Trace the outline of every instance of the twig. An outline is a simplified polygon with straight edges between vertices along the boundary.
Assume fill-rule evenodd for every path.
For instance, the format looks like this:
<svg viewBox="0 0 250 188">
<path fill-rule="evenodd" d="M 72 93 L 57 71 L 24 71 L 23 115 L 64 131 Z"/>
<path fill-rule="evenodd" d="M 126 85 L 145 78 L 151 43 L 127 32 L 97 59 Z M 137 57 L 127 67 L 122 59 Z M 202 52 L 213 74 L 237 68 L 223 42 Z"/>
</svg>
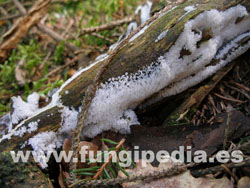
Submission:
<svg viewBox="0 0 250 188">
<path fill-rule="evenodd" d="M 62 37 L 57 33 L 51 29 L 44 25 L 40 23 L 36 25 L 38 26 L 38 28 L 43 32 L 47 34 L 51 37 L 58 42 L 64 42 L 64 45 L 72 51 L 74 52 L 75 51 L 79 49 L 74 45 L 74 44 L 66 42 L 64 38 Z"/>
<path fill-rule="evenodd" d="M 230 84 L 225 83 L 226 87 L 227 87 L 236 91 L 237 91 L 243 95 L 250 100 L 250 96 L 245 92 L 233 86 L 228 85 Z"/>
<path fill-rule="evenodd" d="M 230 81 L 230 83 L 234 84 L 243 89 L 249 92 L 250 92 L 250 88 L 247 87 L 243 85 L 233 81 Z"/>
<path fill-rule="evenodd" d="M 95 33 L 90 33 L 90 35 L 103 39 L 111 43 L 115 43 L 115 40 L 113 40 L 102 35 L 94 32 Z"/>
<path fill-rule="evenodd" d="M 243 101 L 229 97 L 226 97 L 219 94 L 218 93 L 214 93 L 214 95 L 225 100 L 234 102 L 239 103 L 244 103 L 247 101 Z"/>
<path fill-rule="evenodd" d="M 221 165 L 217 165 L 219 166 L 209 167 L 211 168 L 202 169 L 191 171 L 191 173 L 193 176 L 198 177 L 204 176 L 208 174 L 212 174 L 216 173 L 220 171 L 225 171 L 225 168 L 221 167 Z M 240 167 L 249 167 L 250 165 L 250 160 L 249 158 L 240 163 L 234 163 L 224 164 L 224 166 L 225 166 L 229 169 Z"/>
<path fill-rule="evenodd" d="M 21 16 L 21 14 L 19 13 L 16 14 L 7 16 L 0 18 L 0 21 L 6 20 L 10 20 Z"/>
<path fill-rule="evenodd" d="M 51 49 L 47 54 L 45 58 L 43 60 L 38 69 L 41 70 L 43 69 L 45 64 L 48 60 L 52 53 Z"/>
<path fill-rule="evenodd" d="M 113 29 L 114 27 L 122 25 L 128 23 L 132 22 L 134 19 L 134 15 L 133 15 L 126 17 L 120 20 L 109 22 L 111 23 L 104 24 L 100 26 L 95 27 L 85 28 L 81 30 L 79 36 L 81 36 L 85 34 L 89 34 L 91 33 L 98 32 L 106 30 Z"/>
<path fill-rule="evenodd" d="M 65 28 L 63 34 L 62 32 L 62 37 L 65 37 L 67 33 L 68 35 L 69 33 L 70 28 L 74 25 L 74 20 L 72 19 L 70 19 L 68 24 L 67 25 L 66 30 Z"/>
<path fill-rule="evenodd" d="M 3 14 L 4 16 L 8 17 L 9 16 L 7 12 L 4 8 L 0 6 L 0 10 Z M 8 27 L 11 27 L 11 22 L 8 20 L 6 20 L 6 21 L 8 25 Z M 1 17 L 0 20 L 1 22 Z"/>
<path fill-rule="evenodd" d="M 60 3 L 65 4 L 69 1 L 65 0 L 52 0 L 52 3 Z M 69 2 L 76 2 L 80 0 L 78 0 L 72 0 Z"/>
<path fill-rule="evenodd" d="M 51 29 L 40 23 L 37 24 L 37 25 L 39 29 L 50 36 L 58 42 L 62 42 L 63 41 L 65 46 L 69 48 L 70 50 L 75 51 L 78 49 L 75 45 L 71 43 L 67 43 L 64 38 Z M 13 0 L 14 4 L 15 4 L 22 14 L 22 15 L 26 15 L 27 13 L 26 9 L 21 5 L 23 4 L 20 4 L 18 0 Z"/>
<path fill-rule="evenodd" d="M 20 40 L 24 37 L 31 27 L 35 25 L 43 16 L 46 12 L 50 4 L 50 0 L 39 0 L 35 2 L 35 3 L 31 8 L 28 13 L 24 16 L 19 18 L 16 22 L 11 29 L 2 36 L 2 41 L 0 45 L 0 63 L 4 61 L 8 56 L 9 53 L 14 47 L 15 49 Z"/>
<path fill-rule="evenodd" d="M 233 109 L 232 106 L 228 106 L 227 109 L 227 120 L 225 130 L 223 145 L 223 148 L 225 151 L 226 147 L 228 141 L 229 131 L 231 122 L 232 114 Z"/>
<path fill-rule="evenodd" d="M 171 177 L 181 174 L 186 171 L 187 171 L 187 168 L 191 166 L 189 165 L 174 165 L 173 167 L 169 168 L 165 168 L 158 171 L 153 171 L 149 173 L 138 175 L 131 176 L 124 178 L 117 178 L 98 180 L 80 180 L 73 184 L 68 187 L 71 187 L 90 186 L 94 187 L 95 186 L 105 185 L 103 186 L 113 185 L 130 182 L 141 180 L 139 181 L 149 181 L 151 180 L 164 178 Z"/>
<path fill-rule="evenodd" d="M 47 74 L 47 77 L 50 77 L 59 72 L 61 72 L 61 70 L 65 69 L 67 67 L 72 65 L 78 60 L 78 56 L 75 56 L 72 60 L 64 65 L 58 67 Z"/>
<path fill-rule="evenodd" d="M 109 155 L 108 160 L 109 161 L 105 162 L 95 175 L 93 178 L 94 179 L 98 179 L 98 178 L 102 173 L 106 166 L 110 163 L 113 156 L 111 155 Z M 124 143 L 125 141 L 124 137 L 118 144 L 116 147 L 115 152 L 117 153 L 120 149 Z"/>
<path fill-rule="evenodd" d="M 189 111 L 191 109 L 187 109 L 184 113 L 180 114 L 179 118 L 175 121 L 179 121 L 183 119 L 184 119 L 184 118 Z"/>
<path fill-rule="evenodd" d="M 25 9 L 21 3 L 17 0 L 13 0 L 13 2 L 17 8 L 18 8 L 22 15 L 26 15 L 27 13 L 26 9 Z"/>
<path fill-rule="evenodd" d="M 210 95 L 209 94 L 208 99 L 212 105 L 216 112 L 217 113 L 221 113 L 221 111 L 216 107 L 213 97 Z"/>
<path fill-rule="evenodd" d="M 63 41 L 65 46 L 70 49 L 70 50 L 75 51 L 78 49 L 74 44 L 66 42 L 64 38 L 51 29 L 40 23 L 37 24 L 37 25 L 39 29 L 43 32 L 47 34 L 57 41 L 57 42 L 61 42 Z M 14 4 L 15 4 L 22 14 L 22 15 L 26 15 L 27 13 L 26 9 L 21 5 L 23 4 L 20 4 L 18 0 L 13 0 Z"/>
<path fill-rule="evenodd" d="M 221 166 L 224 170 L 226 172 L 231 176 L 234 178 L 235 182 L 238 182 L 239 179 L 238 178 L 235 174 L 233 174 L 231 170 L 226 166 L 223 164 Z"/>
<path fill-rule="evenodd" d="M 34 1 L 22 1 L 24 2 L 20 3 L 23 7 L 29 7 L 33 5 L 34 3 Z M 7 7 L 7 9 L 5 9 L 9 12 L 13 12 L 11 11 L 16 10 L 16 5 L 13 3 L 12 2 L 13 6 Z M 13 2 L 13 1 L 14 0 L 10 1 Z"/>
<path fill-rule="evenodd" d="M 207 122 L 209 124 L 213 124 L 213 122 L 215 118 L 213 115 Z"/>
</svg>

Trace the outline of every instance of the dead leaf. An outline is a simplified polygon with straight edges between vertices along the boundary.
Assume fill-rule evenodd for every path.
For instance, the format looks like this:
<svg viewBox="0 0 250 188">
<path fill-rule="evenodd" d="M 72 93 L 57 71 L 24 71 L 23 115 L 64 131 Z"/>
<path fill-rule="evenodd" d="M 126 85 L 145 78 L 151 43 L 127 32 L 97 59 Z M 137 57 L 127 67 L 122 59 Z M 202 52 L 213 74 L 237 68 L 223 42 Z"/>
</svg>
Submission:
<svg viewBox="0 0 250 188">
<path fill-rule="evenodd" d="M 26 82 L 26 78 L 27 72 L 25 69 L 23 69 L 25 62 L 24 58 L 23 60 L 22 58 L 18 63 L 15 69 L 15 77 L 18 83 L 18 85 L 23 86 L 24 86 Z"/>
<path fill-rule="evenodd" d="M 68 155 L 69 151 L 71 150 L 72 144 L 72 139 L 68 138 L 67 137 L 64 141 L 63 148 L 63 152 L 64 150 L 67 155 Z M 69 163 L 65 162 L 63 157 L 62 162 L 63 169 L 66 171 L 69 171 Z"/>
<path fill-rule="evenodd" d="M 190 170 L 180 174 L 180 175 L 168 178 L 164 178 L 156 180 L 150 181 L 152 182 L 139 181 L 126 183 L 122 184 L 123 188 L 142 188 L 140 187 L 147 188 L 161 188 L 165 187 L 172 188 L 200 188 L 198 187 L 207 188 L 215 187 L 218 188 L 233 188 L 233 184 L 225 177 L 221 178 L 222 179 L 208 178 L 209 177 L 203 178 L 195 178 L 190 174 Z M 141 166 L 142 162 L 141 160 L 139 164 L 138 164 L 136 168 L 131 170 L 127 170 L 127 171 L 130 176 L 135 175 L 139 175 L 148 173 L 152 173 L 152 171 L 158 171 L 162 168 L 170 168 L 175 164 L 170 160 L 171 161 L 166 163 L 162 163 L 157 167 L 152 167 L 148 162 L 146 167 Z M 119 172 L 119 177 L 123 177 L 125 176 L 123 173 Z"/>
<path fill-rule="evenodd" d="M 244 177 L 243 177 L 238 181 L 237 188 L 249 188 L 250 184 L 250 177 L 246 177 L 248 176 Z"/>
<path fill-rule="evenodd" d="M 97 153 L 98 148 L 97 146 L 90 142 L 85 141 L 81 141 L 80 143 L 79 141 L 78 148 L 78 152 L 80 151 L 82 147 L 87 146 L 88 148 L 86 149 L 86 153 L 85 157 L 88 158 L 89 156 L 89 152 L 92 151 L 93 151 L 94 155 L 98 154 Z M 79 154 L 78 158 L 78 160 L 79 158 L 77 167 L 78 169 L 85 168 L 95 166 L 96 166 L 96 163 L 92 163 L 91 165 L 87 165 L 89 164 L 82 162 L 84 163 L 81 163 L 80 156 Z"/>
<path fill-rule="evenodd" d="M 76 71 L 75 69 L 70 69 L 68 72 L 68 76 L 71 77 L 73 76 Z"/>
<path fill-rule="evenodd" d="M 87 146 L 85 158 L 88 158 L 89 156 L 89 152 L 92 151 L 93 151 L 94 155 L 97 154 L 98 147 L 94 144 L 90 142 L 84 141 L 80 141 L 78 145 L 78 153 L 81 149 L 81 147 Z M 65 151 L 67 155 L 68 153 L 71 149 L 72 145 L 72 139 L 66 138 L 63 145 L 63 151 Z M 79 153 L 78 158 L 78 162 L 77 167 L 78 169 L 85 168 L 92 166 L 96 166 L 96 163 L 89 165 L 86 163 L 85 162 L 81 163 L 81 157 Z M 67 171 L 69 171 L 69 163 L 67 163 L 63 160 L 62 159 L 62 164 L 64 168 Z"/>
<path fill-rule="evenodd" d="M 227 113 L 223 113 L 219 115 L 220 119 L 222 116 L 223 120 L 223 123 L 217 128 L 206 134 L 196 134 L 196 136 L 194 136 L 192 141 L 194 145 L 193 150 L 194 151 L 198 150 L 202 150 L 206 151 L 208 156 L 211 156 L 223 143 L 224 139 L 225 129 L 227 126 Z M 246 116 L 242 113 L 239 111 L 233 111 L 228 132 L 228 141 L 230 141 L 239 138 L 244 134 L 250 130 L 250 118 Z"/>
</svg>

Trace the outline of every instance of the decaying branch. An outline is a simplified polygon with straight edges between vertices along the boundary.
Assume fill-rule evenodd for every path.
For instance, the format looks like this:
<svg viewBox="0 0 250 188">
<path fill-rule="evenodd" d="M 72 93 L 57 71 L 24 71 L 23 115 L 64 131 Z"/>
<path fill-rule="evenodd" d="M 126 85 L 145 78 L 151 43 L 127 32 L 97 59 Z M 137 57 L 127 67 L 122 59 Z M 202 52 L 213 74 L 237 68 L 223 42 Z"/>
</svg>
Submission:
<svg viewBox="0 0 250 188">
<path fill-rule="evenodd" d="M 86 93 L 81 105 L 82 112 L 78 116 L 78 122 L 76 126 L 76 130 L 74 138 L 72 140 L 73 157 L 77 155 L 77 147 L 80 140 L 80 136 L 84 127 L 86 118 L 88 113 L 88 110 L 94 97 L 96 93 L 97 88 L 101 82 L 101 79 L 108 67 L 112 62 L 113 59 L 119 52 L 129 41 L 132 37 L 144 27 L 148 24 L 152 23 L 155 20 L 160 16 L 160 14 L 156 14 L 156 15 L 143 24 L 139 27 L 125 39 L 120 43 L 118 45 L 111 53 L 108 58 L 104 60 L 100 67 L 94 76 L 93 80 L 87 87 Z M 76 168 L 76 164 L 71 160 L 70 166 L 71 168 L 71 172 Z M 162 11 L 164 12 L 168 11 L 168 10 L 173 7 L 167 7 Z M 75 176 L 71 173 L 71 174 L 73 182 L 75 180 Z"/>
</svg>

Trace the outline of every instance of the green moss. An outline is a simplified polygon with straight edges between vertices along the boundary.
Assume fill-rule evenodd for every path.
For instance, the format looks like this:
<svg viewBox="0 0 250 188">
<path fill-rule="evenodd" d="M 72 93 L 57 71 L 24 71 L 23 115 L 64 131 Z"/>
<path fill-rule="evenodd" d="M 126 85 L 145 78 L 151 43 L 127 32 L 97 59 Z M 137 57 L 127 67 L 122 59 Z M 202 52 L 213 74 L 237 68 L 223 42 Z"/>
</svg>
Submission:
<svg viewBox="0 0 250 188">
<path fill-rule="evenodd" d="M 33 162 L 21 163 L 22 162 L 14 163 L 11 156 L 9 152 L 4 152 L 0 153 L 0 187 L 3 188 L 17 187 L 20 188 L 41 187 L 41 188 L 50 187 L 49 184 L 48 179 L 45 175 L 37 166 L 38 165 Z"/>
<path fill-rule="evenodd" d="M 14 163 L 11 156 L 9 152 L 2 152 L 4 153 L 0 153 L 0 187 L 11 187 L 11 185 L 14 185 L 19 183 L 23 183 L 25 179 L 28 174 L 28 170 L 25 166 L 25 163 Z"/>
<path fill-rule="evenodd" d="M 187 113 L 182 113 L 179 112 L 179 110 L 176 111 L 171 114 L 166 120 L 164 124 L 164 125 L 171 126 L 176 126 L 184 124 L 190 123 L 193 117 L 196 112 L 196 108 L 194 107 L 187 109 Z M 179 121 L 177 121 L 180 117 L 181 115 L 185 114 L 183 118 Z"/>
</svg>

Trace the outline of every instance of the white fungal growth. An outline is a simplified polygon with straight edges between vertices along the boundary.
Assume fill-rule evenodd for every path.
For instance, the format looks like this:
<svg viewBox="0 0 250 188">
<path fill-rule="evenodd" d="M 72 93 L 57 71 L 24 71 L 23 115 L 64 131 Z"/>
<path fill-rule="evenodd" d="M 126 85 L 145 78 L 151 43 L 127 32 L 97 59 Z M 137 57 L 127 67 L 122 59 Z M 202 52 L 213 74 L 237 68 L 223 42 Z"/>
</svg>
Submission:
<svg viewBox="0 0 250 188">
<path fill-rule="evenodd" d="M 188 14 L 193 11 L 197 9 L 195 7 L 193 4 L 192 6 L 188 6 L 183 9 L 187 12 L 185 14 L 181 16 L 178 20 L 179 21 Z"/>
<path fill-rule="evenodd" d="M 36 135 L 29 139 L 28 144 L 31 145 L 34 151 L 32 152 L 33 156 L 36 160 L 36 162 L 39 162 L 42 168 L 46 168 L 48 166 L 47 164 L 46 155 L 51 152 L 56 151 L 54 150 L 62 146 L 63 140 L 60 140 L 57 135 L 56 133 L 51 131 L 52 132 L 43 132 Z"/>
<path fill-rule="evenodd" d="M 184 91 L 190 87 L 191 87 L 199 83 L 203 80 L 207 78 L 217 71 L 222 67 L 233 60 L 240 55 L 246 52 L 250 47 L 250 42 L 249 42 L 245 45 L 241 47 L 237 46 L 237 48 L 234 44 L 240 39 L 244 36 L 245 37 L 250 36 L 250 32 L 248 32 L 241 35 L 240 35 L 228 45 L 220 51 L 218 56 L 222 57 L 227 54 L 227 57 L 224 61 L 223 59 L 219 61 L 216 65 L 211 65 L 204 68 L 193 76 L 190 76 L 182 80 L 163 90 L 156 96 L 152 99 L 140 106 L 140 108 L 145 108 L 145 107 L 153 104 L 159 101 L 164 97 L 166 97 L 174 95 Z M 229 50 L 227 51 L 227 53 L 225 49 Z M 232 52 L 228 51 L 232 50 Z"/>
<path fill-rule="evenodd" d="M 140 18 L 141 20 L 141 24 L 145 23 L 150 17 L 150 11 L 152 6 L 152 2 L 148 1 L 147 2 L 145 5 L 139 6 L 137 8 L 135 12 L 137 15 L 140 10 L 141 12 Z"/>
<path fill-rule="evenodd" d="M 125 36 L 126 37 L 127 36 L 138 27 L 136 22 L 132 22 L 128 25 L 127 30 Z"/>
<path fill-rule="evenodd" d="M 148 25 L 145 26 L 138 32 L 134 35 L 133 34 L 133 38 L 132 36 L 130 40 L 129 38 L 129 42 L 131 42 L 138 37 L 143 34 L 145 30 L 150 26 Z"/>
<path fill-rule="evenodd" d="M 21 97 L 14 97 L 14 102 L 13 109 L 14 107 L 14 112 L 12 115 L 12 122 L 9 129 L 8 133 L 4 135 L 0 138 L 0 144 L 3 140 L 8 139 L 12 139 L 10 138 L 14 135 L 21 135 L 23 130 L 23 134 L 26 132 L 24 132 L 25 128 L 23 128 L 21 132 L 19 129 L 23 126 L 25 122 L 38 114 L 43 112 L 56 106 L 63 107 L 60 100 L 60 94 L 59 94 L 63 89 L 66 86 L 73 80 L 79 76 L 79 75 L 88 70 L 97 64 L 109 57 L 106 53 L 105 55 L 99 56 L 98 59 L 87 67 L 82 69 L 77 72 L 61 86 L 61 88 L 54 93 L 52 97 L 52 101 L 48 105 L 43 108 L 38 109 L 38 105 L 30 104 L 29 105 L 30 101 L 34 101 L 31 96 L 31 98 L 27 103 L 22 100 Z M 23 119 L 23 121 L 18 124 L 15 128 L 12 128 L 12 123 L 15 123 Z M 31 108 L 35 110 L 32 112 Z M 37 95 L 35 94 L 34 93 L 33 97 Z M 53 116 L 53 113 L 50 115 Z"/>
<path fill-rule="evenodd" d="M 194 5 L 190 6 L 188 6 L 183 9 L 187 12 L 190 12 L 196 9 Z"/>
<path fill-rule="evenodd" d="M 77 120 L 78 112 L 74 109 L 70 110 L 70 108 L 66 107 L 64 107 L 61 114 L 62 120 L 61 126 L 58 132 L 61 133 L 69 133 L 73 130 L 74 130 L 77 124 Z"/>
<path fill-rule="evenodd" d="M 22 137 L 26 132 L 27 134 L 27 130 L 26 126 L 23 126 L 14 132 L 14 136 L 17 136 Z"/>
<path fill-rule="evenodd" d="M 145 5 L 142 5 L 138 6 L 135 12 L 135 14 L 138 14 L 140 11 L 140 18 L 141 24 L 145 23 L 150 17 L 150 13 L 152 5 L 152 2 L 148 1 L 147 2 Z M 127 30 L 125 36 L 126 37 L 139 26 L 137 24 L 136 22 L 132 22 L 128 25 Z M 137 35 L 132 38 L 134 39 L 130 39 L 130 41 L 134 40 L 136 38 L 145 31 L 146 27 L 145 30 L 143 27 L 144 31 L 139 34 L 135 34 Z"/>
<path fill-rule="evenodd" d="M 38 127 L 38 122 L 41 120 L 38 120 L 34 122 L 30 122 L 27 126 L 23 126 L 16 130 L 15 129 L 14 136 L 17 136 L 22 137 L 24 134 L 33 132 L 37 131 Z"/>
<path fill-rule="evenodd" d="M 38 110 L 39 96 L 36 92 L 35 92 L 28 96 L 27 101 L 28 102 L 23 101 L 21 97 L 20 96 L 16 97 L 12 97 L 12 101 L 13 103 L 12 108 L 13 106 L 13 112 L 11 116 L 12 120 L 12 123 L 15 124 L 22 120 L 27 118 L 31 116 Z"/>
<path fill-rule="evenodd" d="M 165 30 L 161 33 L 160 34 L 155 41 L 156 42 L 158 42 L 164 38 L 165 38 L 168 32 L 168 29 Z"/>
<path fill-rule="evenodd" d="M 239 5 L 222 12 L 217 10 L 205 11 L 194 19 L 189 21 L 185 25 L 184 30 L 174 45 L 170 48 L 169 52 L 158 58 L 158 60 L 143 70 L 141 70 L 134 74 L 128 75 L 124 75 L 114 79 L 110 79 L 108 82 L 101 85 L 100 89 L 98 89 L 89 109 L 88 115 L 86 121 L 86 127 L 83 134 L 90 137 L 93 137 L 104 130 L 112 129 L 124 133 L 129 133 L 129 129 L 130 125 L 138 123 L 135 115 L 132 110 L 141 102 L 156 92 L 159 91 L 172 83 L 180 81 L 188 77 L 193 74 L 198 73 L 196 77 L 191 77 L 183 84 L 177 88 L 176 92 L 182 91 L 181 87 L 186 88 L 192 86 L 192 82 L 200 82 L 208 76 L 214 73 L 221 67 L 225 65 L 228 61 L 222 62 L 215 67 L 211 66 L 206 69 L 204 69 L 216 55 L 224 42 L 232 40 L 237 36 L 249 30 L 250 28 L 250 18 L 244 6 Z M 211 28 L 213 34 L 212 38 L 197 47 L 197 43 L 202 39 L 202 30 Z M 192 53 L 188 56 L 180 57 L 180 53 L 184 48 Z M 243 20 L 236 25 L 237 18 L 245 16 Z M 245 52 L 245 50 L 238 50 L 237 55 Z M 129 118 L 125 115 L 129 108 Z M 193 31 L 199 31 L 199 33 Z"/>
<path fill-rule="evenodd" d="M 248 37 L 250 34 L 250 32 L 247 32 L 243 34 L 236 37 L 234 40 L 230 41 L 230 43 L 223 47 L 216 56 L 216 59 L 221 59 L 227 54 L 231 52 L 229 51 L 236 48 L 240 45 L 238 43 L 243 39 L 246 37 Z"/>
<path fill-rule="evenodd" d="M 40 159 L 39 162 L 41 164 L 42 168 L 46 168 L 47 166 L 47 161 L 45 160 L 45 156 L 48 152 L 52 152 L 56 149 L 62 146 L 64 141 L 66 137 L 70 137 L 71 136 L 71 132 L 75 129 L 77 122 L 77 117 L 78 113 L 75 109 L 70 110 L 68 107 L 64 107 L 61 114 L 62 120 L 60 129 L 56 132 L 46 132 L 40 133 L 34 137 L 30 138 L 28 144 L 32 146 L 33 149 L 36 157 Z M 29 125 L 31 124 L 27 125 L 34 128 L 35 124 Z M 23 131 L 26 132 L 26 130 Z M 23 128 L 22 126 L 21 129 Z"/>
<path fill-rule="evenodd" d="M 38 122 L 41 120 L 39 120 L 35 122 L 30 122 L 28 125 L 27 133 L 28 132 L 29 133 L 37 131 L 38 127 Z"/>
</svg>

